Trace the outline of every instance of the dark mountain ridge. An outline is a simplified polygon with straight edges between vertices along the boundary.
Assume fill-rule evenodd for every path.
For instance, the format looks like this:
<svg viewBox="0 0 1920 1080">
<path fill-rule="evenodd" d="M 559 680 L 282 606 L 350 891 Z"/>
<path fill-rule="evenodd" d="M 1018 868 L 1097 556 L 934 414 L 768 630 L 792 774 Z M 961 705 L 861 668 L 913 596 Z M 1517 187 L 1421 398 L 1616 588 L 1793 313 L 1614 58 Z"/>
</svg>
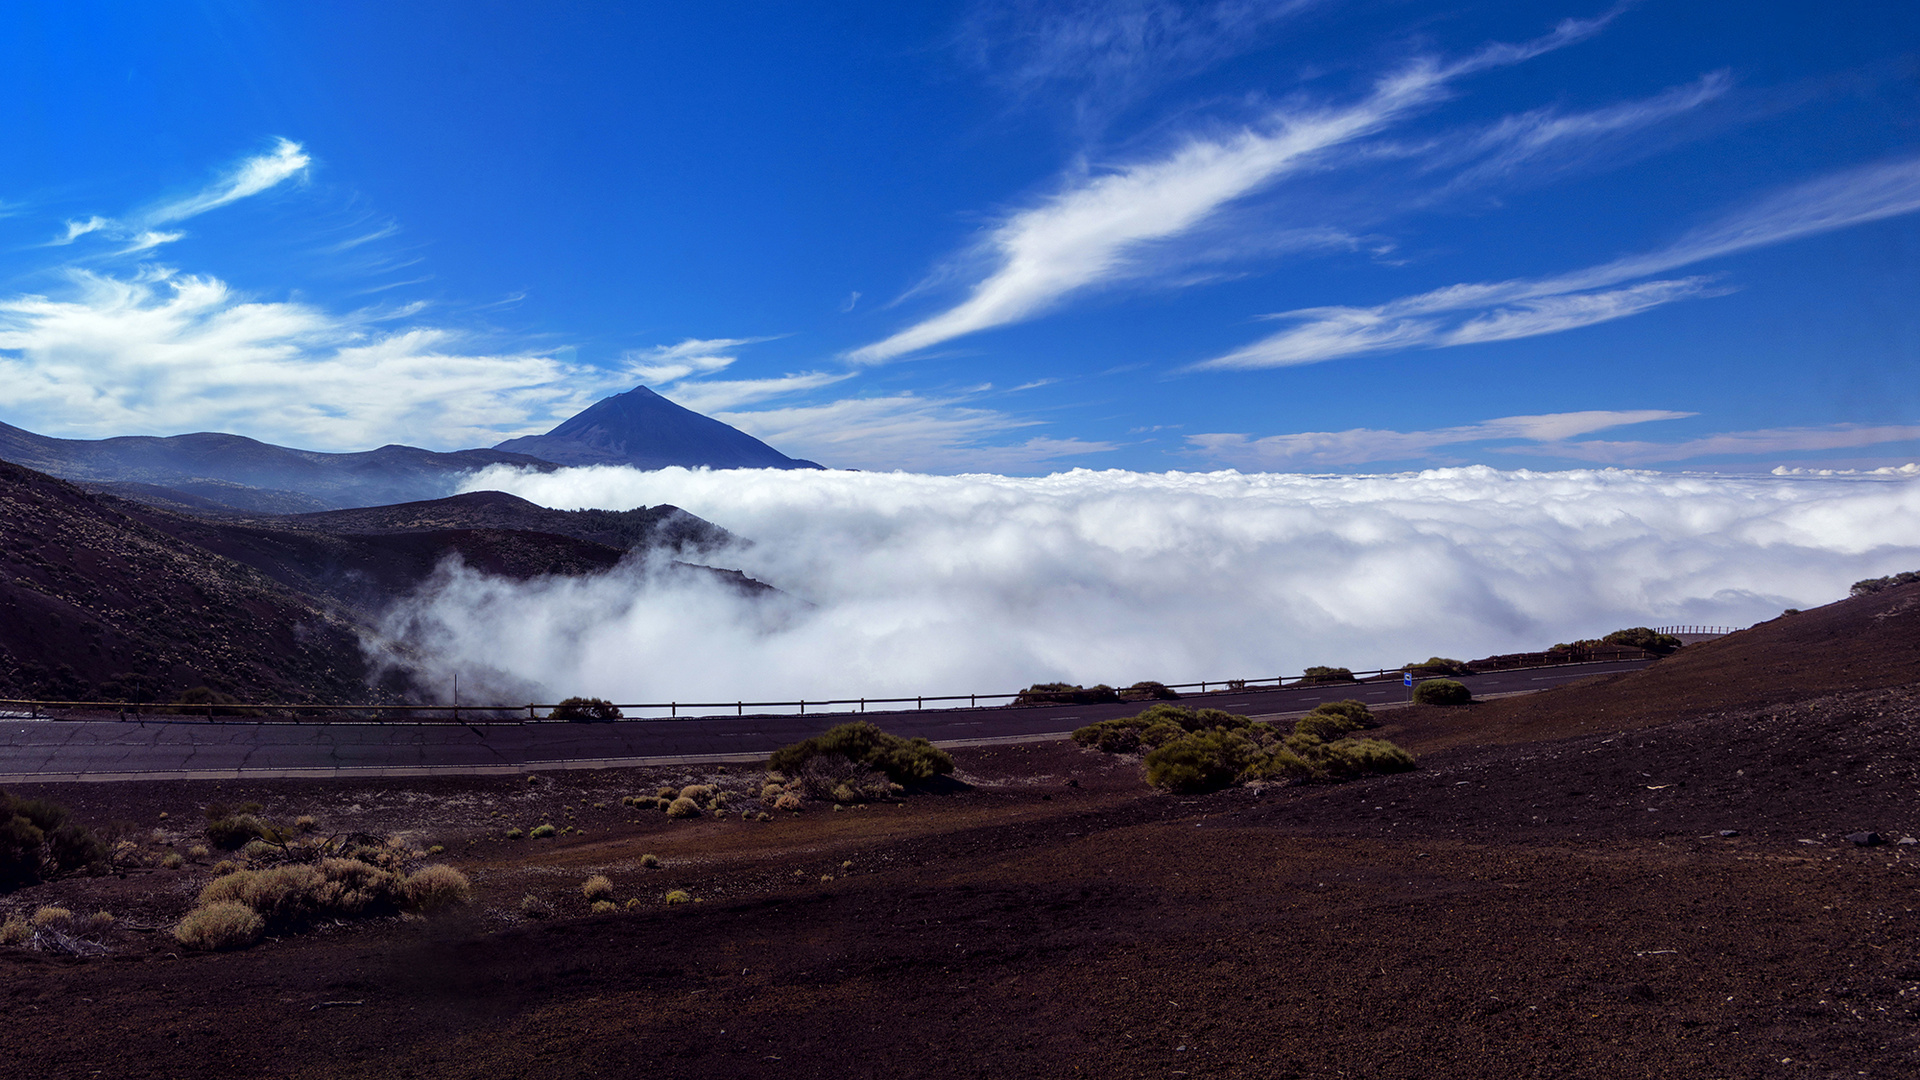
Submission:
<svg viewBox="0 0 1920 1080">
<path fill-rule="evenodd" d="M 566 465 L 626 465 L 642 469 L 673 467 L 820 469 L 818 463 L 789 457 L 761 441 L 722 422 L 684 408 L 642 386 L 598 402 L 543 435 L 515 438 L 495 445 L 494 451 L 525 454 Z"/>
<path fill-rule="evenodd" d="M 466 474 L 495 464 L 553 471 L 555 464 L 522 454 L 480 449 L 443 453 L 394 444 L 363 452 L 329 453 L 278 446 L 238 435 L 206 432 L 166 437 L 127 436 L 98 440 L 57 439 L 0 423 L 0 458 L 73 482 L 107 487 L 126 497 L 191 506 L 197 501 L 259 513 L 286 513 L 401 502 L 451 494 Z"/>
</svg>

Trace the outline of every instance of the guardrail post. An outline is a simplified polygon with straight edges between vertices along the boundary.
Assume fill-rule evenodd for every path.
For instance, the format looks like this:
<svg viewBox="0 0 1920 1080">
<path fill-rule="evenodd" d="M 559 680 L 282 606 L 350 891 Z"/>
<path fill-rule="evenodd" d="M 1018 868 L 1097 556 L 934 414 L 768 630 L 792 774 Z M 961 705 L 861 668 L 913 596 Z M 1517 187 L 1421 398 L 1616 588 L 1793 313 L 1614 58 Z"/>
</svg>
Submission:
<svg viewBox="0 0 1920 1080">
<path fill-rule="evenodd" d="M 799 702 L 799 714 L 803 716 L 805 715 L 805 702 L 803 698 Z"/>
<path fill-rule="evenodd" d="M 744 709 L 743 702 L 737 702 L 737 716 L 744 716 Z"/>
<path fill-rule="evenodd" d="M 916 711 L 924 709 L 924 698 L 916 696 Z"/>
<path fill-rule="evenodd" d="M 865 699 L 861 698 L 859 701 L 859 711 L 863 714 L 865 710 Z"/>
</svg>

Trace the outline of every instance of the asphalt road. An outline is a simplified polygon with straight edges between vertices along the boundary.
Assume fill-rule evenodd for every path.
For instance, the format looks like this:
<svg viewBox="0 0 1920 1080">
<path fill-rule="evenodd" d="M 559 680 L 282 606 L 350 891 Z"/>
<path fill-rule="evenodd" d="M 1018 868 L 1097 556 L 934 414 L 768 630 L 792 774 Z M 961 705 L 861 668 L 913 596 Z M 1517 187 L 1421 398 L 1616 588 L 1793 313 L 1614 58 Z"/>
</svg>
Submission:
<svg viewBox="0 0 1920 1080">
<path fill-rule="evenodd" d="M 862 715 L 891 732 L 951 744 L 1057 736 L 1090 722 L 1137 713 L 1143 702 L 1098 705 L 940 709 L 630 721 L 597 724 L 301 723 L 177 718 L 133 720 L 0 720 L 0 783 L 254 776 L 393 776 L 435 773 L 516 773 L 534 770 L 625 766 L 684 760 L 745 761 Z M 1396 682 L 1189 694 L 1181 703 L 1262 717 L 1302 713 L 1325 701 L 1354 698 L 1377 707 L 1405 702 L 1409 691 Z M 1516 670 L 1461 678 L 1478 697 L 1539 690 L 1592 676 L 1638 669 L 1650 660 Z"/>
</svg>

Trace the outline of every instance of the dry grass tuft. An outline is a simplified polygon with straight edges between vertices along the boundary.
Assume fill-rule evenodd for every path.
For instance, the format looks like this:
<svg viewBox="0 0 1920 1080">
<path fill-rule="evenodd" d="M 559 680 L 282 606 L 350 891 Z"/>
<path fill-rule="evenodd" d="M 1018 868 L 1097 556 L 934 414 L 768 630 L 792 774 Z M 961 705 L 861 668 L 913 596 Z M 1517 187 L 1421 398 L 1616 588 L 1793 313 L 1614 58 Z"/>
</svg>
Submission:
<svg viewBox="0 0 1920 1080">
<path fill-rule="evenodd" d="M 174 936 L 182 944 L 192 948 L 214 950 L 244 948 L 258 941 L 265 929 L 265 920 L 250 907 L 237 901 L 225 900 L 198 907 L 186 915 L 175 927 Z"/>
<path fill-rule="evenodd" d="M 605 875 L 595 874 L 586 879 L 581 888 L 582 895 L 586 900 L 596 902 L 610 900 L 614 893 L 614 887 L 612 881 Z"/>
<path fill-rule="evenodd" d="M 464 874 L 449 866 L 437 864 L 424 867 L 407 877 L 403 885 L 407 905 L 411 910 L 422 913 L 430 913 L 470 902 L 472 894 L 470 882 Z"/>
<path fill-rule="evenodd" d="M 35 928 L 45 928 L 66 923 L 72 920 L 72 912 L 68 909 L 55 906 L 42 906 L 32 915 L 31 922 Z"/>
</svg>

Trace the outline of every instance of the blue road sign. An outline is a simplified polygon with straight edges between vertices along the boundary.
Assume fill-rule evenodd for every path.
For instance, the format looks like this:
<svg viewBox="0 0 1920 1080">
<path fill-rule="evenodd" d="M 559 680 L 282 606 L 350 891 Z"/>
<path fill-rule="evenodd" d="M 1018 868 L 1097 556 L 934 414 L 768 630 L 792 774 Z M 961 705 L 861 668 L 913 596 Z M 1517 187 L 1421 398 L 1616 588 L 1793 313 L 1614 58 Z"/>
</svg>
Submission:
<svg viewBox="0 0 1920 1080">
<path fill-rule="evenodd" d="M 1414 677 L 1410 670 L 1403 675 L 1405 685 L 1410 687 L 1414 685 Z"/>
</svg>

